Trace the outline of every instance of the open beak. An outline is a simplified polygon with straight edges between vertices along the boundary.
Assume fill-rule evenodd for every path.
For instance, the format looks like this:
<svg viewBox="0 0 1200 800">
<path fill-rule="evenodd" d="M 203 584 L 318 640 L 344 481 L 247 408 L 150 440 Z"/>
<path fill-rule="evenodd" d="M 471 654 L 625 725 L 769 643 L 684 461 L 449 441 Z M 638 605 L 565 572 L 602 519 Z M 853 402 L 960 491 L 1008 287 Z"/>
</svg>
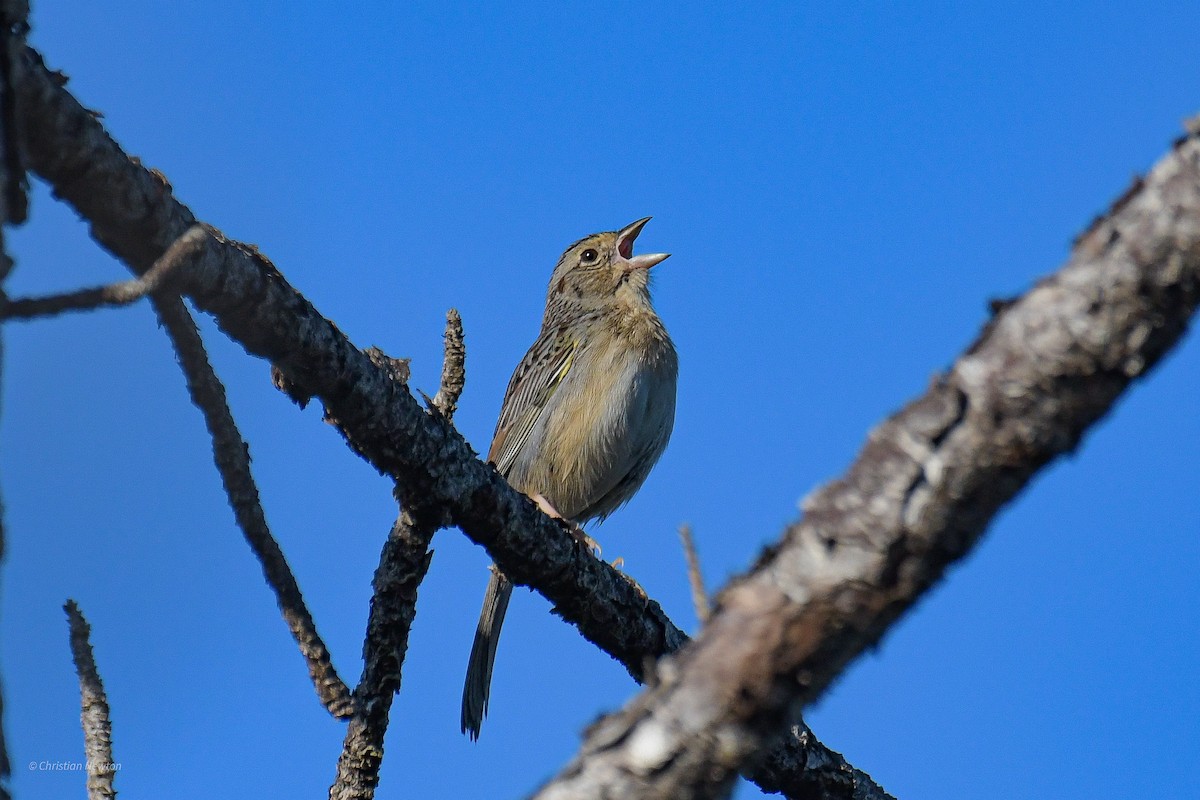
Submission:
<svg viewBox="0 0 1200 800">
<path fill-rule="evenodd" d="M 642 254 L 636 256 L 632 254 L 634 242 L 651 217 L 645 217 L 634 222 L 619 231 L 617 235 L 617 251 L 621 259 L 625 261 L 625 270 L 630 271 L 641 269 L 648 269 L 664 261 L 671 254 L 663 253 Z"/>
</svg>

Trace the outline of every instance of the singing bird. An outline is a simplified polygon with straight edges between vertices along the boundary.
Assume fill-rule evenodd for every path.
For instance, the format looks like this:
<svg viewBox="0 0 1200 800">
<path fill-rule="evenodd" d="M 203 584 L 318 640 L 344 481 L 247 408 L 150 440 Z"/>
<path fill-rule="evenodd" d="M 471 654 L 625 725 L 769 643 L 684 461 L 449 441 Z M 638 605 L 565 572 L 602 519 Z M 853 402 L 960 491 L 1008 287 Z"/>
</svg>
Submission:
<svg viewBox="0 0 1200 800">
<path fill-rule="evenodd" d="M 633 243 L 650 218 L 645 217 L 617 231 L 598 233 L 577 241 L 562 254 L 550 278 L 541 332 L 510 378 L 488 457 L 514 488 L 532 497 L 547 513 L 577 525 L 593 519 L 602 520 L 636 494 L 664 450 L 673 428 L 678 368 L 676 350 L 651 303 L 649 270 L 669 257 L 664 253 L 633 255 Z M 496 649 L 513 584 L 493 565 L 470 657 L 463 691 L 461 729 L 477 740 L 487 708 Z"/>
</svg>

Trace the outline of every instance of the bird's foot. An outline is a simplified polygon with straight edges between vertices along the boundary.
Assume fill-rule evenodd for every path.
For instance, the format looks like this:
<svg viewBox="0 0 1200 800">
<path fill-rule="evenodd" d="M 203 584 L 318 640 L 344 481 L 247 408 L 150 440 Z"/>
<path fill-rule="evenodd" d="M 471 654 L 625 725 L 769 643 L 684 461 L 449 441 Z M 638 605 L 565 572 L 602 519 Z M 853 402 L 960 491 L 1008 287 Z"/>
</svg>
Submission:
<svg viewBox="0 0 1200 800">
<path fill-rule="evenodd" d="M 553 518 L 566 523 L 569 532 L 575 540 L 597 556 L 601 554 L 601 548 L 598 542 L 584 532 L 581 526 L 574 522 L 563 517 L 547 499 L 540 493 L 530 496 L 542 511 Z"/>
<path fill-rule="evenodd" d="M 574 523 L 570 523 L 569 533 L 582 545 L 597 557 L 601 555 L 601 546 L 597 541 L 584 532 L 580 526 Z"/>
</svg>

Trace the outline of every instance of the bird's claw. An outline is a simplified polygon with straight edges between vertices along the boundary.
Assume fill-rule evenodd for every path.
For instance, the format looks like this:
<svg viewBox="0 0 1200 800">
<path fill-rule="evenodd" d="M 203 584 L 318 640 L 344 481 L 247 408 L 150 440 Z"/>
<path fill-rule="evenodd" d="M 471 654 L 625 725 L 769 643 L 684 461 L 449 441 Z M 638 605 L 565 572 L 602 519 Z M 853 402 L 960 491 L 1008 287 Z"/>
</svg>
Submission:
<svg viewBox="0 0 1200 800">
<path fill-rule="evenodd" d="M 537 493 L 530 497 L 544 513 L 567 524 L 568 530 L 572 537 L 589 551 L 598 557 L 602 551 L 598 542 L 586 534 L 578 524 L 563 517 L 544 495 Z"/>
<path fill-rule="evenodd" d="M 573 538 L 596 556 L 599 557 L 601 553 L 601 547 L 597 541 L 584 532 L 582 528 L 576 524 L 570 523 L 569 531 Z"/>
<path fill-rule="evenodd" d="M 635 579 L 623 571 L 619 571 L 619 573 L 632 587 L 646 606 L 649 604 L 649 598 L 646 592 Z M 617 559 L 617 561 L 622 561 L 622 559 Z M 614 567 L 616 566 L 614 562 Z"/>
<path fill-rule="evenodd" d="M 644 603 L 648 604 L 649 598 L 646 592 L 634 578 L 622 570 L 624 563 L 624 557 L 619 557 L 611 562 L 611 566 L 632 586 Z"/>
</svg>

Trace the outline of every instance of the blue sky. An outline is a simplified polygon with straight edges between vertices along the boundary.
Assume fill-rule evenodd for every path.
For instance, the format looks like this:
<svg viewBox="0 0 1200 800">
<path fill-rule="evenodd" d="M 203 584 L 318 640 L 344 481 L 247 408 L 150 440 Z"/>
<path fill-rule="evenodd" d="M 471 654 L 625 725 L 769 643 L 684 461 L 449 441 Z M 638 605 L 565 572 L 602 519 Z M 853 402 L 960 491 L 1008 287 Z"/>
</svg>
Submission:
<svg viewBox="0 0 1200 800">
<path fill-rule="evenodd" d="M 561 249 L 581 236 L 654 214 L 638 248 L 675 254 L 657 270 L 655 300 L 681 354 L 678 415 L 672 444 L 638 497 L 593 533 L 682 627 L 695 629 L 675 526 L 691 522 L 711 586 L 744 568 L 792 517 L 802 496 L 847 467 L 871 426 L 918 392 L 974 338 L 990 298 L 1018 293 L 1064 260 L 1072 237 L 1166 149 L 1184 117 L 1200 112 L 1195 43 L 1200 7 L 1184 4 L 1011 5 L 840 3 L 707 7 L 642 3 L 582 8 L 537 3 L 449 10 L 438 4 L 177 4 L 35 4 L 33 41 L 128 151 L 164 172 L 199 217 L 263 249 L 296 286 L 358 344 L 413 358 L 413 387 L 436 389 L 444 310 L 459 307 L 467 330 L 468 384 L 456 422 L 476 448 L 485 451 L 509 374 L 537 331 L 546 280 Z M 324 796 L 344 733 L 317 705 L 302 663 L 223 500 L 202 423 L 148 307 L 5 326 L 0 461 L 9 540 L 0 580 L 0 669 L 17 798 L 82 795 L 82 775 L 28 769 L 29 762 L 82 759 L 77 692 L 60 604 L 73 596 L 86 611 L 112 708 L 119 790 L 133 796 L 207 797 L 214 781 L 245 796 Z M 808 718 L 819 736 L 901 798 L 1193 797 L 1200 695 L 1199 580 L 1200 345 L 1194 333 L 1067 458 L 1043 473 L 999 518 L 980 548 L 847 673 Z M 552 616 L 541 597 L 517 591 L 501 643 L 490 716 L 476 745 L 458 733 L 460 683 L 487 574 L 487 556 L 454 530 L 438 534 L 389 735 L 380 797 L 522 797 L 576 751 L 582 726 L 635 691 L 624 670 Z M 250 448 L 268 516 L 344 677 L 356 681 L 371 573 L 395 510 L 387 483 L 347 450 L 314 407 L 301 414 L 269 386 L 267 365 L 247 357 L 204 322 L 214 359 Z M 38 186 L 30 224 L 10 236 L 18 267 L 6 288 L 21 296 L 121 279 L 127 274 L 87 238 L 86 227 Z"/>
</svg>

